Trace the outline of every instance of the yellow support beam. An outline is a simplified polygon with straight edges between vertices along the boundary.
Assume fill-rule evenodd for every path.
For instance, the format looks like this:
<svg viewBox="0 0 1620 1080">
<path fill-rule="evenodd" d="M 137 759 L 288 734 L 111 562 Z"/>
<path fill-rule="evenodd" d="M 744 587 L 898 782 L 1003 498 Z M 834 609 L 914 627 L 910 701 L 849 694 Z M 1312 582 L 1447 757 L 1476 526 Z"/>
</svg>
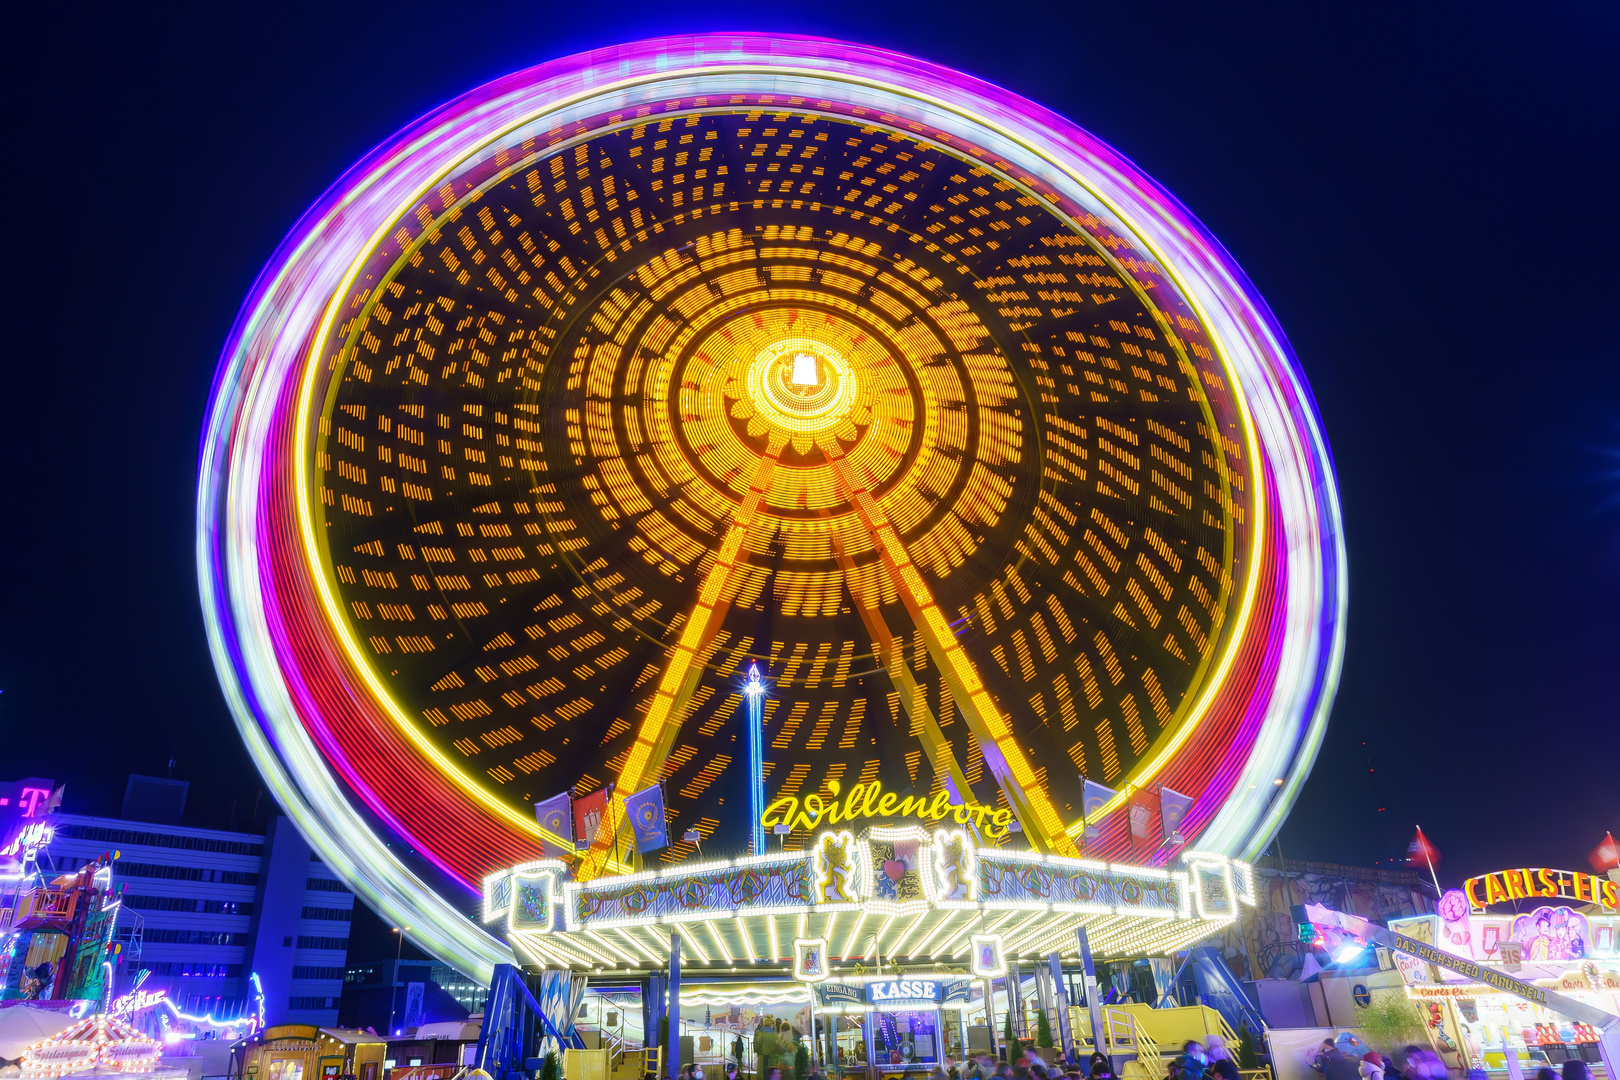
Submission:
<svg viewBox="0 0 1620 1080">
<path fill-rule="evenodd" d="M 622 840 L 628 839 L 631 851 L 634 845 L 624 807 L 625 799 L 656 781 L 662 771 L 702 672 L 701 656 L 719 630 L 735 594 L 735 571 L 744 557 L 744 543 L 769 489 L 772 474 L 786 439 L 773 432 L 746 497 L 739 503 L 718 549 L 717 558 L 698 588 L 695 604 L 674 648 L 670 651 L 650 705 L 622 767 L 593 844 L 580 863 L 575 877 L 581 881 L 590 880 L 606 870 Z"/>
<path fill-rule="evenodd" d="M 1078 857 L 1078 850 L 1055 806 L 1039 783 L 1012 730 L 963 649 L 885 512 L 867 490 L 866 482 L 840 450 L 835 438 L 823 441 L 822 447 L 851 505 L 875 541 L 883 563 L 980 746 L 985 761 L 1001 787 L 1028 840 L 1037 851 Z"/>
<path fill-rule="evenodd" d="M 854 563 L 835 530 L 830 535 L 834 555 L 844 575 L 851 595 L 877 651 L 878 656 L 898 691 L 901 705 L 908 715 L 916 720 L 922 747 L 935 773 L 963 804 L 972 801 L 970 787 L 953 751 L 903 655 L 903 650 L 894 637 L 878 606 L 878 598 L 866 595 L 854 572 Z M 830 519 L 830 513 L 823 509 L 822 516 Z"/>
</svg>

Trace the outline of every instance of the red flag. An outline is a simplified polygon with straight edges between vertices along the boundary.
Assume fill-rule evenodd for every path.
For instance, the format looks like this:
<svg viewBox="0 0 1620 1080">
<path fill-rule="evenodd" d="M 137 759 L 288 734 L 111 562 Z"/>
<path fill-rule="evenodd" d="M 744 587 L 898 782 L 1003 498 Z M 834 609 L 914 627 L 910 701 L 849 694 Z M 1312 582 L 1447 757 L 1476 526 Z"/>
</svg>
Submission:
<svg viewBox="0 0 1620 1080">
<path fill-rule="evenodd" d="M 574 829 L 576 843 L 583 842 L 587 845 L 596 842 L 598 829 L 606 812 L 608 804 L 608 793 L 605 787 L 573 801 Z"/>
<path fill-rule="evenodd" d="M 1606 832 L 1605 837 L 1589 854 L 1589 863 L 1597 873 L 1603 873 L 1620 867 L 1620 846 L 1611 833 Z"/>
<path fill-rule="evenodd" d="M 1419 827 L 1409 845 L 1406 858 L 1407 865 L 1420 869 L 1432 869 L 1441 863 L 1441 853 L 1427 838 Z"/>
<path fill-rule="evenodd" d="M 1129 819 L 1132 846 L 1139 850 L 1150 849 L 1159 845 L 1150 835 L 1150 826 L 1154 813 L 1158 808 L 1159 798 L 1157 794 L 1140 789 L 1132 795 L 1129 805 Z"/>
</svg>

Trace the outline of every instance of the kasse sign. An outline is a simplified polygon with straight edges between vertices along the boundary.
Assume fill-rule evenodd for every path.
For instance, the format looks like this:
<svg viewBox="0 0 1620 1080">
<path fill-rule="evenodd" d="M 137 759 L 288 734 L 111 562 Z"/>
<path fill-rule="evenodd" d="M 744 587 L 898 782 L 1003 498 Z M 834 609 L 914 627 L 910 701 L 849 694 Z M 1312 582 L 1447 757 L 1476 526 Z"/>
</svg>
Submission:
<svg viewBox="0 0 1620 1080">
<path fill-rule="evenodd" d="M 867 983 L 867 999 L 869 1003 L 879 1003 L 889 1001 L 939 1001 L 940 984 L 934 981 L 914 980 L 897 980 L 884 982 Z"/>
</svg>

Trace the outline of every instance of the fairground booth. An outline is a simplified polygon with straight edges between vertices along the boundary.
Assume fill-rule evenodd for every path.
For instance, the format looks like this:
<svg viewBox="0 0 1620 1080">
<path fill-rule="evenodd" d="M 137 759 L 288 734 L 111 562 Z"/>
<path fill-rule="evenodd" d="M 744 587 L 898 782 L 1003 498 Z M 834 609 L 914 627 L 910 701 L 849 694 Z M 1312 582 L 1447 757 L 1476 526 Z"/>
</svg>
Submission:
<svg viewBox="0 0 1620 1080">
<path fill-rule="evenodd" d="M 1601 876 L 1585 872 L 1542 868 L 1513 868 L 1478 876 L 1441 895 L 1436 915 L 1391 922 L 1390 929 L 1511 977 L 1510 981 L 1490 978 L 1398 952 L 1395 957 L 1408 995 L 1417 1002 L 1438 1048 L 1456 1053 L 1466 1065 L 1507 1071 L 1513 1058 L 1524 1071 L 1574 1058 L 1595 1064 L 1602 1060 L 1600 1018 L 1572 1015 L 1549 1001 L 1546 992 L 1609 1015 L 1620 1015 L 1620 871 Z"/>
<path fill-rule="evenodd" d="M 1091 955 L 1112 957 L 1169 956 L 1231 924 L 1253 899 L 1250 867 L 1220 856 L 1190 853 L 1174 871 L 978 846 L 964 829 L 874 826 L 855 831 L 832 828 L 816 833 L 808 851 L 677 865 L 663 870 L 576 882 L 559 860 L 529 862 L 486 880 L 486 914 L 534 969 L 576 975 L 577 1027 L 619 1060 L 623 1047 L 639 1047 L 678 1015 L 681 1059 L 716 1066 L 734 1060 L 750 1071 L 793 1060 L 800 1044 L 810 1062 L 831 1070 L 872 1075 L 929 1070 L 949 1057 L 995 1052 L 1007 1025 L 1028 1042 L 1045 1014 L 1056 1046 L 1092 1043 L 1092 1013 L 1078 1008 Z M 1157 1054 L 1152 1024 L 1098 1004 L 1116 1053 L 1133 1057 Z M 570 1017 L 557 1010 L 560 1035 Z"/>
</svg>

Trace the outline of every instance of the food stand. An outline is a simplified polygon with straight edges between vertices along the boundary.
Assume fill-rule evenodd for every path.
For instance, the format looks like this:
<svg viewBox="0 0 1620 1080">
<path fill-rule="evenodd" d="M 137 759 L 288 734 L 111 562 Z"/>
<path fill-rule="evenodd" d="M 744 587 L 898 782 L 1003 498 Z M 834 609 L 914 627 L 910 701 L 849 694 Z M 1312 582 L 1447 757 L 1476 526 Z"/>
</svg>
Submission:
<svg viewBox="0 0 1620 1080">
<path fill-rule="evenodd" d="M 1450 953 L 1498 969 L 1516 979 L 1620 1016 L 1620 882 L 1588 873 L 1537 868 L 1517 868 L 1481 875 L 1442 895 L 1435 914 L 1390 922 L 1390 929 Z M 1407 995 L 1416 1001 L 1436 1050 L 1455 1054 L 1470 1067 L 1506 1070 L 1510 1053 L 1524 1069 L 1571 1060 L 1599 1061 L 1598 1032 L 1591 1024 L 1576 1022 L 1530 1000 L 1411 956 L 1396 956 Z"/>
</svg>

